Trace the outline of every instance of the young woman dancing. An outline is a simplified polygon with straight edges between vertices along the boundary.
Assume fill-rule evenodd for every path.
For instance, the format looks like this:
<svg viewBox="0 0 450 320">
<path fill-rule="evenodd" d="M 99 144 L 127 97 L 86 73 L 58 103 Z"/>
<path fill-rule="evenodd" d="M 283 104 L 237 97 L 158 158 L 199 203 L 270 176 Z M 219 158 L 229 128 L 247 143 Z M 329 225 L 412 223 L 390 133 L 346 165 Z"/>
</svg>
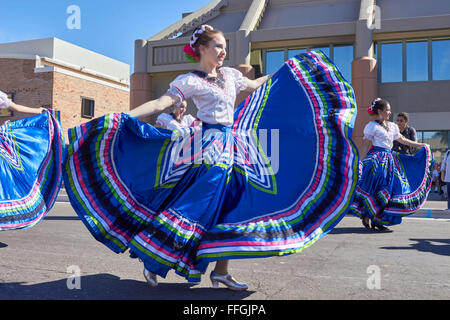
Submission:
<svg viewBox="0 0 450 320">
<path fill-rule="evenodd" d="M 179 76 L 171 83 L 167 93 L 134 109 L 128 114 L 111 114 L 70 130 L 71 141 L 66 162 L 65 182 L 73 206 L 94 237 L 115 252 L 121 253 L 129 249 L 133 258 L 137 257 L 144 263 L 146 280 L 154 287 L 157 283 L 156 276 L 165 277 L 170 269 L 192 282 L 199 282 L 210 262 L 218 262 L 210 277 L 214 287 L 221 283 L 231 290 L 246 290 L 248 286 L 235 280 L 228 272 L 228 260 L 233 259 L 270 257 L 294 253 L 308 247 L 332 229 L 346 213 L 357 179 L 357 150 L 350 138 L 357 110 L 352 89 L 331 61 L 321 52 L 312 52 L 291 59 L 275 74 L 254 80 L 247 79 L 238 70 L 223 66 L 227 53 L 227 43 L 222 32 L 205 24 L 194 30 L 190 43 L 184 48 L 189 59 L 198 63 L 197 70 Z M 169 133 L 136 120 L 160 112 L 173 105 L 177 106 L 191 98 L 198 109 L 197 118 L 202 121 L 202 127 L 180 128 Z M 242 91 L 253 92 L 234 110 L 236 96 Z"/>
<path fill-rule="evenodd" d="M 62 174 L 61 163 L 64 143 L 57 114 L 44 108 L 33 108 L 14 103 L 5 93 L 0 91 L 0 108 L 12 110 L 18 112 L 34 114 L 34 116 L 14 121 L 8 121 L 0 127 L 0 230 L 11 230 L 29 228 L 34 226 L 41 221 L 50 210 L 55 202 L 62 182 Z"/>
<path fill-rule="evenodd" d="M 364 130 L 364 144 L 360 155 L 362 160 L 362 173 L 358 184 L 355 198 L 350 210 L 362 219 L 363 225 L 368 229 L 384 231 L 390 230 L 385 226 L 400 224 L 403 216 L 409 215 L 420 208 L 426 200 L 431 186 L 431 171 L 433 159 L 428 144 L 414 142 L 401 135 L 398 127 L 395 123 L 388 121 L 391 115 L 391 107 L 388 101 L 377 97 L 367 111 L 375 118 L 367 124 Z M 414 148 L 421 148 L 414 156 L 406 155 L 391 151 L 393 144 L 393 140 Z"/>
</svg>

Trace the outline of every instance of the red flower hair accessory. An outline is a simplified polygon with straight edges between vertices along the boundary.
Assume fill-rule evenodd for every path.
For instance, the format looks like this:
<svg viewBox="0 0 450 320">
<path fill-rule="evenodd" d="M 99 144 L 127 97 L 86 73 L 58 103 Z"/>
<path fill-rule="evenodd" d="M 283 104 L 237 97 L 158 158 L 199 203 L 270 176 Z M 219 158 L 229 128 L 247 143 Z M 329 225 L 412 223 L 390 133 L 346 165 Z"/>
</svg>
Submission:
<svg viewBox="0 0 450 320">
<path fill-rule="evenodd" d="M 199 62 L 200 58 L 198 54 L 195 52 L 194 47 L 199 38 L 207 29 L 212 30 L 214 30 L 214 28 L 210 26 L 205 24 L 195 29 L 192 35 L 190 42 L 185 46 L 183 51 L 184 51 L 186 58 L 191 62 Z"/>
<path fill-rule="evenodd" d="M 373 109 L 375 106 L 377 102 L 381 100 L 381 98 L 377 98 L 374 100 L 373 101 L 371 105 L 367 110 L 368 113 L 372 115 L 376 115 L 376 114 Z"/>
<path fill-rule="evenodd" d="M 198 55 L 195 51 L 190 45 L 191 44 L 187 44 L 184 48 L 184 51 L 183 49 L 186 58 L 191 62 L 196 63 L 200 60 Z"/>
<path fill-rule="evenodd" d="M 367 110 L 368 113 L 372 115 L 375 115 L 375 112 L 374 112 L 372 107 L 369 107 Z"/>
</svg>

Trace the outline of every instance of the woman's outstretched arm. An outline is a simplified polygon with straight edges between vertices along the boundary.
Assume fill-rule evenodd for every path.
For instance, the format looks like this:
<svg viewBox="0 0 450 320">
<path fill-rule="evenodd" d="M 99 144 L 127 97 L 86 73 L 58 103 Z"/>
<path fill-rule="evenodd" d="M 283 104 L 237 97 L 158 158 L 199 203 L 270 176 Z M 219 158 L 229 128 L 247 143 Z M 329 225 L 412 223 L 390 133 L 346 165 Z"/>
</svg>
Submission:
<svg viewBox="0 0 450 320">
<path fill-rule="evenodd" d="M 402 136 L 396 140 L 396 141 L 400 143 L 408 146 L 411 147 L 419 149 L 427 145 L 428 144 L 423 143 L 419 143 L 414 141 L 412 141 L 408 139 L 403 136 Z"/>
<path fill-rule="evenodd" d="M 171 96 L 167 95 L 164 95 L 159 98 L 158 99 L 149 101 L 145 103 L 130 111 L 128 114 L 134 117 L 138 118 L 142 118 L 153 115 L 154 114 L 160 112 L 169 107 L 173 105 L 174 105 L 175 101 L 174 100 Z"/>
<path fill-rule="evenodd" d="M 17 104 L 13 102 L 11 102 L 9 108 L 15 111 L 25 113 L 36 114 L 40 114 L 46 111 L 46 109 L 42 107 L 36 108 L 27 107 L 22 105 Z"/>
<path fill-rule="evenodd" d="M 247 87 L 246 91 L 253 91 L 257 89 L 258 88 L 272 77 L 273 73 L 272 74 L 261 77 L 254 80 L 247 79 Z"/>
</svg>

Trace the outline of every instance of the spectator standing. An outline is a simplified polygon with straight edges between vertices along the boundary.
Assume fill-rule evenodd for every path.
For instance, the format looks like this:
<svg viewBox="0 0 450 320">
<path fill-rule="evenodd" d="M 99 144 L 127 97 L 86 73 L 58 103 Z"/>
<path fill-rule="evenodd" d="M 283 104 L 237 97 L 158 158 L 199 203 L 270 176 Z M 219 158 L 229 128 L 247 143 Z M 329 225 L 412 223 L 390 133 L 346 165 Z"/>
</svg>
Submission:
<svg viewBox="0 0 450 320">
<path fill-rule="evenodd" d="M 438 164 L 435 164 L 432 173 L 432 181 L 434 189 L 434 192 L 437 193 L 439 188 L 439 178 L 440 174 L 438 168 Z"/>
<path fill-rule="evenodd" d="M 450 189 L 450 148 L 446 153 L 443 159 L 443 161 L 441 165 L 441 177 L 442 181 L 446 183 L 447 189 L 447 194 L 448 208 L 450 211 L 450 197 L 449 193 Z"/>
<path fill-rule="evenodd" d="M 409 114 L 405 112 L 400 112 L 397 116 L 396 122 L 399 128 L 400 133 L 406 138 L 412 141 L 417 142 L 417 136 L 415 128 L 408 125 L 409 121 Z M 394 141 L 394 144 L 392 150 L 401 153 L 409 155 L 413 154 L 415 150 L 413 147 L 399 143 L 398 141 Z"/>
</svg>

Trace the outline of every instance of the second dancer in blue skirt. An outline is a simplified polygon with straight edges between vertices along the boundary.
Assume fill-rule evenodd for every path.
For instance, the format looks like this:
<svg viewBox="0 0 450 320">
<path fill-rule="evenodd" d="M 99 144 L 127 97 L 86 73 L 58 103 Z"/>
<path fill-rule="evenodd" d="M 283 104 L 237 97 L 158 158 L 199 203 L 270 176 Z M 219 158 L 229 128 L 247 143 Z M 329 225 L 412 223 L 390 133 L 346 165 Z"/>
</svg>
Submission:
<svg viewBox="0 0 450 320">
<path fill-rule="evenodd" d="M 389 231 L 388 226 L 396 225 L 402 223 L 402 217 L 412 214 L 422 206 L 426 200 L 431 187 L 431 171 L 433 160 L 430 148 L 427 144 L 414 142 L 402 136 L 397 125 L 387 120 L 391 117 L 391 107 L 388 101 L 377 97 L 368 110 L 369 114 L 373 116 L 374 120 L 369 122 L 364 129 L 364 145 L 360 155 L 362 160 L 362 170 L 354 200 L 351 206 L 351 212 L 361 218 L 363 224 L 366 228 L 381 231 Z M 421 149 L 414 155 L 405 155 L 392 151 L 393 141 L 397 141 L 408 146 Z"/>
</svg>

